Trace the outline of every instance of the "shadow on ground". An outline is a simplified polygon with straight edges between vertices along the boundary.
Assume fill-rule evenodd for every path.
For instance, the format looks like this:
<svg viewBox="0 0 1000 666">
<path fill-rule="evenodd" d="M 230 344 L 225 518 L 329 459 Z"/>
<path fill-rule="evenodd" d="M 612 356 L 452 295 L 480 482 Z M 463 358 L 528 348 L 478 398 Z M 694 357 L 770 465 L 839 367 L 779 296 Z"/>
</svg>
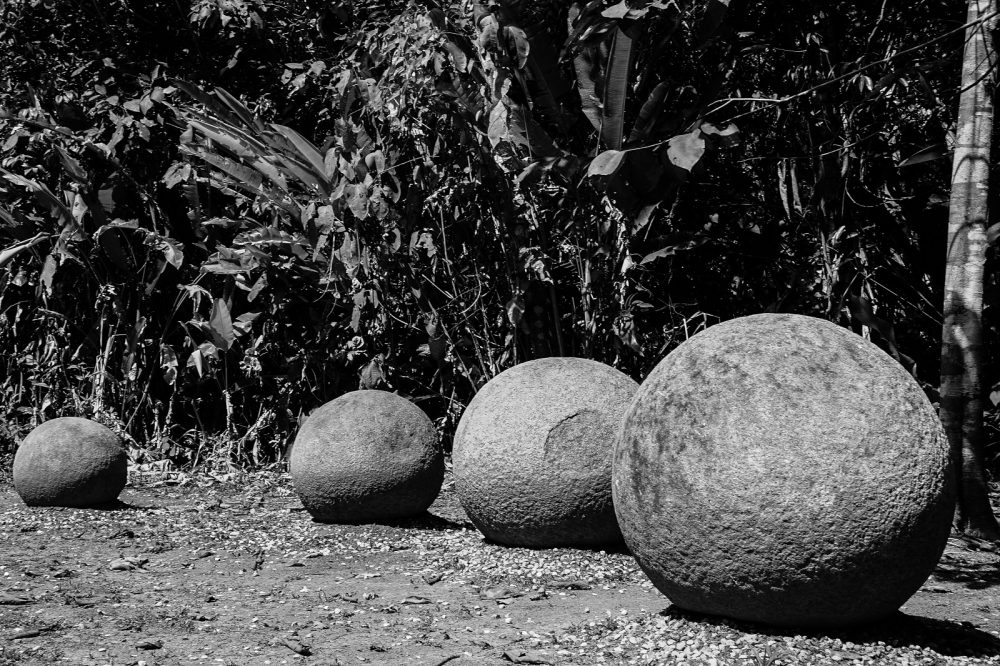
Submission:
<svg viewBox="0 0 1000 666">
<path fill-rule="evenodd" d="M 93 511 L 106 512 L 129 511 L 147 511 L 156 508 L 152 506 L 146 506 L 128 503 L 118 499 L 109 502 L 95 505 L 67 506 L 52 505 L 30 506 L 24 507 L 29 510 L 47 510 L 59 512 L 64 511 Z"/>
<path fill-rule="evenodd" d="M 733 620 L 684 611 L 672 605 L 659 614 L 664 617 L 684 619 L 717 626 L 728 626 L 745 632 L 775 636 L 802 636 L 836 638 L 842 641 L 858 644 L 882 643 L 894 647 L 911 646 L 931 649 L 942 655 L 956 657 L 987 657 L 1000 656 L 1000 638 L 978 629 L 969 622 L 957 622 L 904 614 L 900 611 L 883 621 L 854 627 L 825 630 L 785 628 Z"/>
<path fill-rule="evenodd" d="M 975 561 L 946 554 L 942 558 L 934 572 L 933 577 L 940 581 L 960 584 L 970 589 L 983 589 L 1000 585 L 1000 562 L 994 561 Z"/>
<path fill-rule="evenodd" d="M 387 527 L 411 530 L 438 531 L 453 530 L 472 527 L 472 523 L 461 523 L 426 512 L 417 516 L 401 519 L 353 522 L 349 521 L 326 521 L 314 519 L 312 523 L 326 525 L 343 525 L 360 526 L 367 525 Z M 296 507 L 295 511 L 304 510 Z"/>
</svg>

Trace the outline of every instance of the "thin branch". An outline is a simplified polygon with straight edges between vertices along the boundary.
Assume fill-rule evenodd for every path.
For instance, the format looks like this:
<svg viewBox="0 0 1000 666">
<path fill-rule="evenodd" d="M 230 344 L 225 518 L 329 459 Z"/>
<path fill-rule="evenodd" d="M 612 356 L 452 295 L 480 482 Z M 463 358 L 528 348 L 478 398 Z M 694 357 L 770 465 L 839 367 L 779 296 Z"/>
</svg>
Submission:
<svg viewBox="0 0 1000 666">
<path fill-rule="evenodd" d="M 1000 11 L 997 11 L 943 33 L 927 41 L 872 62 L 801 91 L 775 100 L 770 99 L 744 98 L 748 100 L 759 101 L 765 101 L 775 104 L 783 104 L 810 94 L 816 91 L 855 76 L 874 67 L 886 64 L 894 60 L 918 51 L 941 41 L 956 33 L 964 31 L 976 25 L 982 25 L 1000 15 Z M 753 109 L 728 119 L 730 122 L 739 118 L 756 112 L 761 109 Z M 726 103 L 729 99 L 718 102 Z"/>
</svg>

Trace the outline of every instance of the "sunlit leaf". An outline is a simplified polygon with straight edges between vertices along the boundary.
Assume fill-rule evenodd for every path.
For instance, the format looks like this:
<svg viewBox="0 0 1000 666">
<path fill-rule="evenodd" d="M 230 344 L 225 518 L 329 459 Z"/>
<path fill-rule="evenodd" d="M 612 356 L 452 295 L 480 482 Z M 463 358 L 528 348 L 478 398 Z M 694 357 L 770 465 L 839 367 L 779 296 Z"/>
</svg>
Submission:
<svg viewBox="0 0 1000 666">
<path fill-rule="evenodd" d="M 907 158 L 898 163 L 897 167 L 911 166 L 939 159 L 947 155 L 948 153 L 946 146 L 940 143 L 935 143 L 919 150 Z"/>
<path fill-rule="evenodd" d="M 669 140 L 667 151 L 670 162 L 676 166 L 689 171 L 694 167 L 704 154 L 705 150 L 705 141 L 699 128 L 690 133 L 676 136 Z"/>
<path fill-rule="evenodd" d="M 591 161 L 587 171 L 587 176 L 608 176 L 613 174 L 619 169 L 626 152 L 619 150 L 607 150 L 600 154 Z"/>
<path fill-rule="evenodd" d="M 162 342 L 160 348 L 160 366 L 164 381 L 169 385 L 174 385 L 176 381 L 178 372 L 178 358 L 172 347 Z"/>
<path fill-rule="evenodd" d="M 224 351 L 228 351 L 235 340 L 235 335 L 229 310 L 224 300 L 220 298 L 215 301 L 209 320 L 209 326 L 212 332 L 212 338 L 216 346 Z"/>
</svg>

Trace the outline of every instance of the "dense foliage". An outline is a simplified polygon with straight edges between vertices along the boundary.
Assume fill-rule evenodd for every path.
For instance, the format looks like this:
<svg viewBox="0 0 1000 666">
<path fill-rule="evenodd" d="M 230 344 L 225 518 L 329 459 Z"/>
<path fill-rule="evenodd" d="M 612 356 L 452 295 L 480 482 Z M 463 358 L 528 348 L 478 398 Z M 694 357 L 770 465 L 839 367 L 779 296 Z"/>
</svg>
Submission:
<svg viewBox="0 0 1000 666">
<path fill-rule="evenodd" d="M 63 414 L 93 415 L 129 434 L 142 452 L 184 461 L 267 462 L 281 454 L 308 410 L 357 386 L 392 388 L 420 402 L 447 439 L 470 396 L 490 377 L 521 359 L 557 354 L 596 357 L 640 378 L 681 340 L 716 321 L 761 311 L 792 311 L 829 318 L 873 337 L 935 394 L 940 335 L 949 152 L 965 6 L 953 0 L 922 0 L 902 6 L 823 0 L 802 5 L 734 0 L 561 3 L 303 2 L 235 0 L 130 3 L 11 0 L 0 11 L 0 108 L 0 354 L 7 443 L 42 419 Z M 998 311 L 984 311 L 990 341 L 997 350 Z M 987 384 L 997 386 L 1000 364 L 993 356 Z M 996 302 L 996 270 L 992 276 L 986 303 Z"/>
</svg>

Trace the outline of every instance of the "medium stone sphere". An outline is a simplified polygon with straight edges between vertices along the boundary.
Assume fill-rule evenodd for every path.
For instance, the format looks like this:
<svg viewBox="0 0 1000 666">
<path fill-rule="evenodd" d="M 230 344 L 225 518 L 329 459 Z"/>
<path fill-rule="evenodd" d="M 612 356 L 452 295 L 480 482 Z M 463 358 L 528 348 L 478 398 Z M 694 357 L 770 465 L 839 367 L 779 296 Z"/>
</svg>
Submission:
<svg viewBox="0 0 1000 666">
<path fill-rule="evenodd" d="M 941 556 L 949 534 L 954 504 L 954 487 L 949 447 L 937 415 L 916 382 L 901 366 L 870 342 L 827 321 L 790 314 L 761 314 L 718 324 L 684 342 L 651 372 L 625 415 L 615 450 L 613 484 L 616 512 L 627 544 L 656 587 L 681 609 L 783 626 L 836 626 L 870 621 L 893 613 L 923 584 Z"/>
<path fill-rule="evenodd" d="M 358 523 L 397 519 L 416 516 L 426 511 L 440 492 L 444 471 L 443 456 L 437 444 L 437 433 L 431 421 L 420 408 L 396 394 L 375 390 L 361 390 L 348 393 L 316 409 L 301 427 L 294 441 L 290 459 L 290 471 L 294 486 L 304 506 L 316 520 L 326 522 Z"/>
<path fill-rule="evenodd" d="M 61 417 L 46 421 L 31 431 L 16 450 L 13 465 L 13 478 L 15 490 L 28 506 L 49 506 L 82 507 L 103 505 L 115 501 L 127 482 L 127 456 L 119 436 L 105 426 L 87 419 L 74 417 Z"/>
<path fill-rule="evenodd" d="M 480 390 L 465 411 L 456 432 L 452 451 L 456 493 L 473 524 L 490 540 L 512 546 L 541 547 L 573 546 L 598 547 L 622 542 L 611 499 L 611 464 L 615 433 L 622 415 L 639 386 L 631 378 L 604 364 L 586 359 L 553 357 L 526 362 L 500 373 Z"/>
</svg>

